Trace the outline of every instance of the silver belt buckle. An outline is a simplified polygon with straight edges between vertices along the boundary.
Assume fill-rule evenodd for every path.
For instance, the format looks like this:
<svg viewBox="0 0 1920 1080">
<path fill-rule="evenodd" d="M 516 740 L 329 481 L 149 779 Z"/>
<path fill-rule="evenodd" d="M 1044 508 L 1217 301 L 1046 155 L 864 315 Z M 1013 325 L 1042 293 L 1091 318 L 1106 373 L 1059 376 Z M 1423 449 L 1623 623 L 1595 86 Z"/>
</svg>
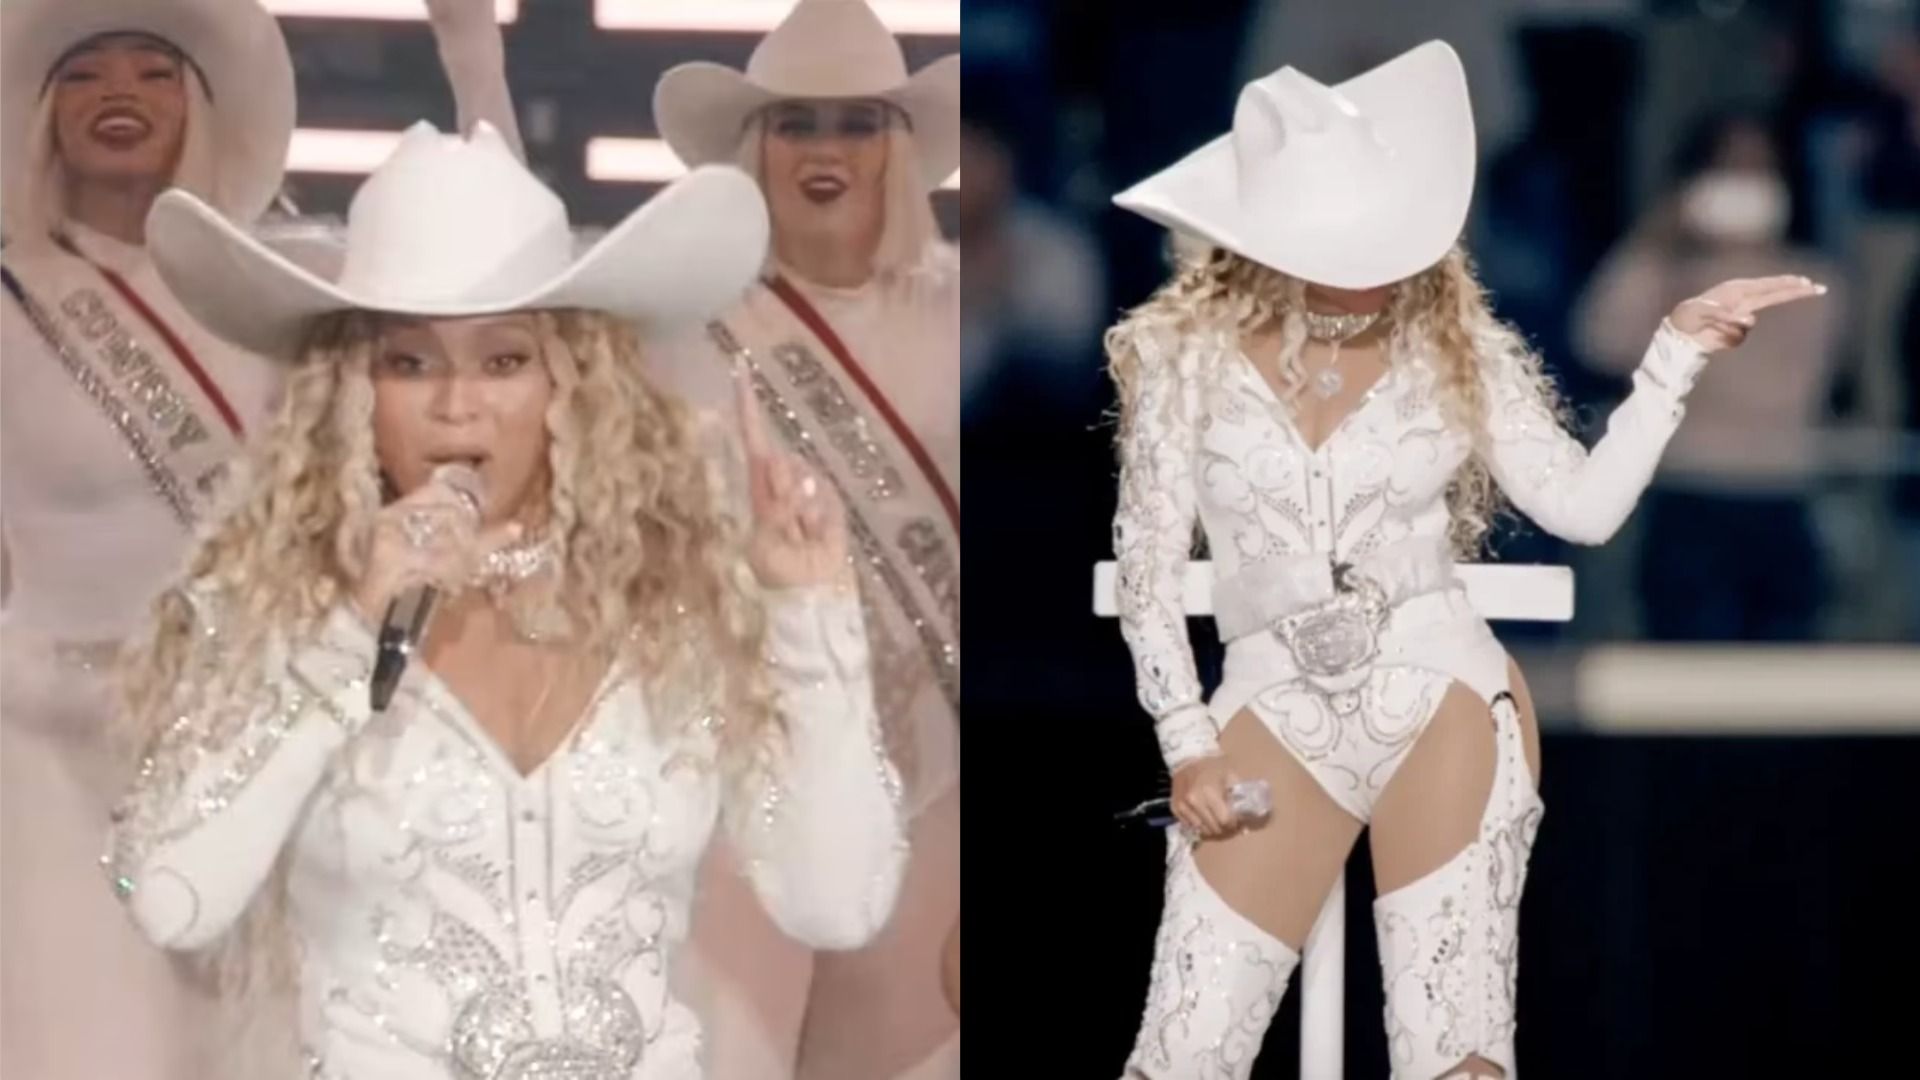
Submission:
<svg viewBox="0 0 1920 1080">
<path fill-rule="evenodd" d="M 1385 591 L 1378 583 L 1356 573 L 1351 564 L 1337 563 L 1333 569 L 1336 595 L 1318 604 L 1275 621 L 1270 628 L 1290 652 L 1303 677 L 1325 693 L 1346 695 L 1364 685 L 1379 650 L 1379 633 L 1385 622 L 1387 607 Z"/>
</svg>

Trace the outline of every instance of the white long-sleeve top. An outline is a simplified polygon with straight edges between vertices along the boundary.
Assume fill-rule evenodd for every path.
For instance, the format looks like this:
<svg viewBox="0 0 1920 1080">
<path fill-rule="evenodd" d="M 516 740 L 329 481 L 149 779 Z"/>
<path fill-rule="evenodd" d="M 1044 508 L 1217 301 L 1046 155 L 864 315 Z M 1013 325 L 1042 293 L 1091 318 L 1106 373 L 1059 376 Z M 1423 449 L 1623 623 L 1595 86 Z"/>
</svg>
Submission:
<svg viewBox="0 0 1920 1080">
<path fill-rule="evenodd" d="M 1141 361 L 1134 418 L 1121 443 L 1122 473 L 1113 533 L 1119 569 L 1118 604 L 1124 636 L 1134 657 L 1140 703 L 1155 719 L 1163 755 L 1171 769 L 1217 750 L 1216 728 L 1203 702 L 1182 604 L 1182 583 L 1196 519 L 1204 531 L 1217 582 L 1260 560 L 1318 554 L 1350 563 L 1389 544 L 1424 538 L 1444 547 L 1451 523 L 1445 492 L 1452 475 L 1474 450 L 1472 437 L 1446 422 L 1431 367 L 1422 357 L 1396 363 L 1319 448 L 1308 447 L 1297 433 L 1287 407 L 1242 354 L 1232 332 L 1185 333 L 1151 325 L 1133 338 Z M 1489 472 L 1515 505 L 1543 528 L 1574 543 L 1597 544 L 1608 540 L 1630 514 L 1684 411 L 1681 400 L 1706 362 L 1696 343 L 1663 323 L 1634 376 L 1635 390 L 1612 414 L 1606 436 L 1590 451 L 1564 430 L 1511 358 L 1490 357 L 1481 364 L 1487 411 L 1484 455 Z"/>
<path fill-rule="evenodd" d="M 372 636 L 348 611 L 335 611 L 312 642 L 270 657 L 263 697 L 240 738 L 194 762 L 183 784 L 137 784 L 118 814 L 111 858 L 117 886 L 144 933 L 164 946 L 193 949 L 229 931 L 284 855 L 290 925 L 300 950 L 300 1033 L 313 1075 L 331 1080 L 514 1080 L 553 1076 L 595 1080 L 692 1080 L 701 1076 L 699 1020 L 669 992 L 667 973 L 685 929 L 695 870 L 718 820 L 726 829 L 762 902 L 785 932 L 820 948 L 855 947 L 887 920 L 906 861 L 896 775 L 880 747 L 861 612 L 851 595 L 819 587 L 778 593 L 769 602 L 769 667 L 788 734 L 745 792 L 729 798 L 714 768 L 715 736 L 700 722 L 659 725 L 634 674 L 612 671 L 575 730 L 546 761 L 524 777 L 441 682 L 412 672 L 383 716 L 371 716 L 367 688 Z"/>
</svg>

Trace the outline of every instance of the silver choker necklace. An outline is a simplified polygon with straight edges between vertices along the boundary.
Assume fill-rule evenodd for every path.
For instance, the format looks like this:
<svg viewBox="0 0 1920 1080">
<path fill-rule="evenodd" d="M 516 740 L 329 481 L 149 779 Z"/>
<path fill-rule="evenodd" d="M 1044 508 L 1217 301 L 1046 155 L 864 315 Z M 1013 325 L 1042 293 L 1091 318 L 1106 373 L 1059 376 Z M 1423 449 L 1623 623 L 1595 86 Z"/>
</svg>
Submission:
<svg viewBox="0 0 1920 1080">
<path fill-rule="evenodd" d="M 518 583 L 539 575 L 557 563 L 558 545 L 550 534 L 539 538 L 492 551 L 485 557 L 481 570 L 482 576 L 490 581 L 504 583 Z"/>
<path fill-rule="evenodd" d="M 1327 364 L 1313 376 L 1313 391 L 1322 401 L 1332 399 L 1344 387 L 1344 378 L 1338 367 L 1340 347 L 1346 342 L 1368 331 L 1380 320 L 1383 312 L 1327 314 L 1303 309 L 1301 312 L 1310 338 L 1332 344 L 1331 355 Z"/>
<path fill-rule="evenodd" d="M 1363 333 L 1374 326 L 1382 316 L 1382 311 L 1377 310 L 1369 313 L 1346 313 L 1332 314 L 1303 310 L 1302 314 L 1308 329 L 1309 336 L 1317 340 L 1343 343 Z"/>
</svg>

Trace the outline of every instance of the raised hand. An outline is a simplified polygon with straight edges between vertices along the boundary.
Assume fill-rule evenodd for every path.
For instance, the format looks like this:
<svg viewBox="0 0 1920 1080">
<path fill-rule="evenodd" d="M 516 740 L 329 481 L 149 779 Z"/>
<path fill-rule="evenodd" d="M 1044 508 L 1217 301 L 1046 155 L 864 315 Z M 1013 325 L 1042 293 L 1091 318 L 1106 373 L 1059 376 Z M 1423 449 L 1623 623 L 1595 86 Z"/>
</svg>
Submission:
<svg viewBox="0 0 1920 1080">
<path fill-rule="evenodd" d="M 1825 294 L 1826 287 L 1803 276 L 1783 275 L 1761 278 L 1728 280 L 1676 306 L 1669 318 L 1674 327 L 1694 340 L 1707 354 L 1725 351 L 1738 346 L 1757 323 L 1757 312 L 1782 304 Z"/>
<path fill-rule="evenodd" d="M 831 484 L 821 479 L 796 458 L 773 447 L 767 435 L 761 413 L 745 374 L 736 373 L 734 382 L 736 411 L 746 457 L 753 523 L 747 552 L 750 565 L 763 586 L 782 588 L 851 580 L 844 509 Z"/>
</svg>

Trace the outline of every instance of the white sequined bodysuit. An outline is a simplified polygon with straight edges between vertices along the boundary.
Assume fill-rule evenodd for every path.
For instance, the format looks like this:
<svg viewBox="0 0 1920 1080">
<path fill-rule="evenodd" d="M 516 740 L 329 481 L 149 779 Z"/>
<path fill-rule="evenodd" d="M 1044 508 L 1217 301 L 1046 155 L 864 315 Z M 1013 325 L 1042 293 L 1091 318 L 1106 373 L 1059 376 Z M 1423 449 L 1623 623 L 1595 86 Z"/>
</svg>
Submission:
<svg viewBox="0 0 1920 1080">
<path fill-rule="evenodd" d="M 1446 485 L 1471 448 L 1468 438 L 1445 423 L 1430 367 L 1419 361 L 1393 367 L 1317 450 L 1302 443 L 1285 407 L 1227 334 L 1183 339 L 1167 330 L 1139 334 L 1142 370 L 1136 418 L 1123 447 L 1125 471 L 1114 525 L 1123 631 L 1135 659 L 1140 701 L 1156 720 L 1165 757 L 1173 767 L 1216 748 L 1216 730 L 1265 688 L 1285 679 L 1292 664 L 1270 635 L 1250 635 L 1230 644 L 1222 686 L 1205 705 L 1187 637 L 1180 590 L 1196 515 L 1204 533 L 1218 583 L 1264 561 L 1300 558 L 1357 563 L 1378 552 L 1445 546 L 1450 522 Z M 1507 496 L 1543 529 L 1574 542 L 1596 544 L 1609 538 L 1634 507 L 1682 414 L 1681 400 L 1704 362 L 1697 347 L 1674 330 L 1660 331 L 1635 377 L 1635 392 L 1613 413 L 1607 436 L 1590 452 L 1565 432 L 1522 379 L 1496 365 L 1483 376 L 1489 411 L 1486 463 Z M 1389 626 L 1383 647 L 1417 645 Z"/>
<path fill-rule="evenodd" d="M 523 776 L 445 686 L 420 669 L 409 674 L 385 715 L 370 714 L 366 682 L 372 638 L 355 617 L 336 611 L 313 642 L 270 660 L 263 700 L 241 735 L 216 752 L 192 755 L 182 782 L 144 779 L 122 805 L 111 859 L 117 885 L 145 933 L 172 948 L 204 946 L 229 930 L 285 852 L 289 921 L 300 947 L 300 1034 L 312 1075 L 327 1080 L 696 1080 L 703 1075 L 700 1023 L 668 987 L 700 859 L 720 820 L 761 900 L 786 932 L 820 948 L 858 946 L 887 921 L 906 856 L 897 776 L 880 745 L 862 617 L 852 595 L 824 588 L 783 591 L 769 601 L 769 669 L 788 731 L 769 766 L 732 797 L 715 770 L 715 736 L 698 716 L 659 723 L 637 678 L 623 669 L 610 675 L 574 731 L 547 760 Z"/>
<path fill-rule="evenodd" d="M 1123 470 L 1114 531 L 1123 633 L 1134 657 L 1140 702 L 1152 714 L 1169 769 L 1219 751 L 1218 731 L 1244 708 L 1260 721 L 1342 808 L 1362 822 L 1456 681 L 1487 701 L 1496 729 L 1496 774 L 1478 839 L 1447 865 L 1376 903 L 1395 1077 L 1434 1077 L 1475 1052 L 1502 1066 L 1511 1079 L 1518 904 L 1527 854 L 1542 810 L 1524 759 L 1505 653 L 1453 575 L 1446 487 L 1475 449 L 1512 503 L 1551 533 L 1580 543 L 1603 543 L 1629 515 L 1683 413 L 1682 399 L 1705 362 L 1696 345 L 1667 325 L 1657 333 L 1604 437 L 1590 452 L 1562 429 L 1514 358 L 1482 358 L 1487 437 L 1480 448 L 1444 416 L 1433 369 L 1422 357 L 1400 358 L 1318 448 L 1305 444 L 1284 404 L 1226 331 L 1192 334 L 1149 324 L 1133 336 L 1140 362 L 1135 409 L 1121 447 Z M 1292 964 L 1289 951 L 1196 885 L 1187 844 L 1175 841 L 1151 999 L 1128 1077 L 1243 1077 Z M 1186 628 L 1181 588 L 1197 519 L 1213 563 L 1215 620 L 1227 645 L 1222 684 L 1204 704 Z M 1204 962 L 1245 977 L 1218 976 L 1219 1001 L 1189 983 Z"/>
</svg>

